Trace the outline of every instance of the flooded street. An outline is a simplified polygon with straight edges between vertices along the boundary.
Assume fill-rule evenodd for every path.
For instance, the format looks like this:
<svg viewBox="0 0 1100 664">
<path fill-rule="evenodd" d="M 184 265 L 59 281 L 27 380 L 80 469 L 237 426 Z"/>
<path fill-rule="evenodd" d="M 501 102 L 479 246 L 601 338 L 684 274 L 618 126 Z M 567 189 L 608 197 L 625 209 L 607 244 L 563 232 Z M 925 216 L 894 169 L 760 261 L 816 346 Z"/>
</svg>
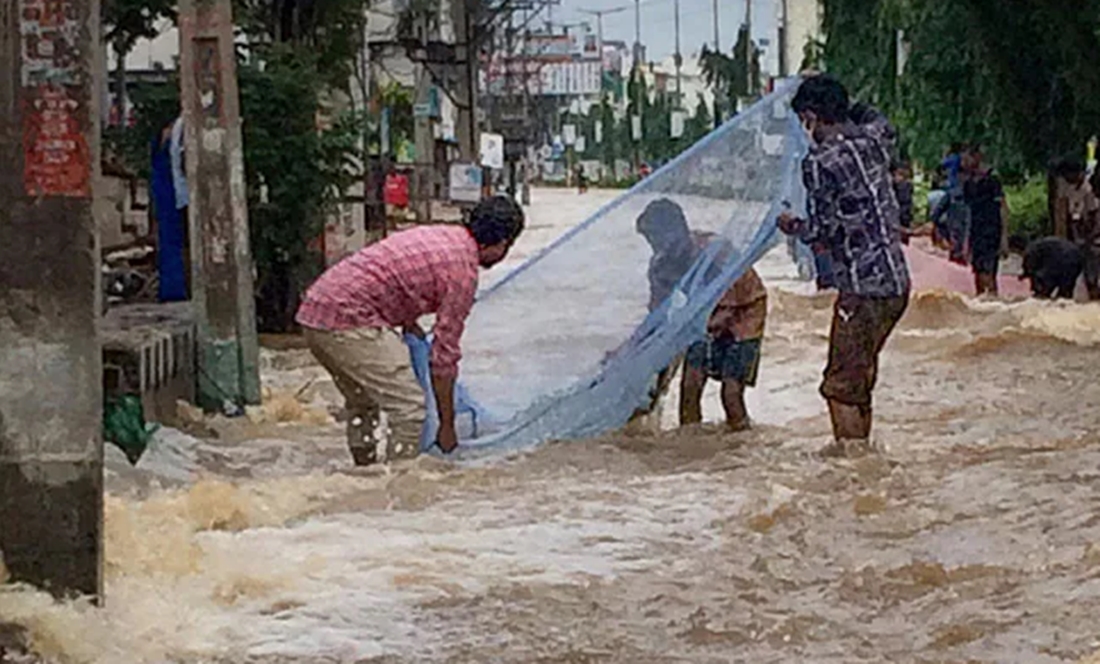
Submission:
<svg viewBox="0 0 1100 664">
<path fill-rule="evenodd" d="M 823 462 L 812 454 L 829 440 L 829 422 L 817 390 L 824 361 L 832 298 L 793 280 L 794 269 L 781 246 L 757 265 L 771 292 L 760 383 L 748 396 L 754 430 L 730 435 L 714 424 L 676 432 L 672 393 L 656 427 L 588 441 L 555 443 L 487 465 L 460 467 L 430 457 L 390 468 L 353 471 L 340 426 L 329 413 L 339 406 L 334 386 L 303 349 L 264 351 L 266 406 L 239 420 L 190 418 L 178 431 L 165 429 L 136 470 L 109 449 L 106 607 L 55 603 L 39 592 L 0 590 L 0 617 L 23 626 L 40 655 L 57 664 L 293 664 L 392 662 L 793 662 L 1052 663 L 1085 661 L 1100 645 L 1100 305 L 979 301 L 941 293 L 918 293 L 884 354 L 875 406 L 875 437 L 888 448 L 884 456 L 857 461 Z M 518 263 L 611 197 L 608 192 L 536 191 L 528 227 L 509 262 Z M 703 413 L 713 423 L 721 414 L 712 386 Z"/>
</svg>

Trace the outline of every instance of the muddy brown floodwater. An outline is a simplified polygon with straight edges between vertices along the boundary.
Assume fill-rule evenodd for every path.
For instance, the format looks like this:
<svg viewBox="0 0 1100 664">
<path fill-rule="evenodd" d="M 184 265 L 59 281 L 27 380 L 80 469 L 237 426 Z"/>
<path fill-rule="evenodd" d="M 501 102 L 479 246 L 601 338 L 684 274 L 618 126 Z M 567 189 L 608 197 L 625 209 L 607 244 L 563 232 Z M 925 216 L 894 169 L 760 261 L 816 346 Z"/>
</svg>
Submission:
<svg viewBox="0 0 1100 664">
<path fill-rule="evenodd" d="M 946 294 L 918 294 L 885 354 L 876 404 L 876 437 L 889 448 L 884 457 L 825 463 L 811 454 L 828 440 L 828 422 L 815 390 L 824 358 L 830 299 L 773 288 L 761 381 L 749 404 L 759 424 L 749 433 L 730 435 L 715 427 L 614 435 L 597 440 L 555 443 L 487 465 L 460 468 L 432 458 L 366 473 L 351 473 L 339 426 L 326 412 L 336 396 L 329 382 L 301 349 L 264 352 L 268 405 L 244 421 L 206 420 L 164 432 L 137 470 L 110 456 L 107 513 L 107 606 L 97 609 L 10 586 L 0 591 L 0 620 L 19 625 L 41 660 L 60 663 L 313 664 L 342 662 L 794 662 L 1053 663 L 1086 661 L 1100 643 L 1100 306 L 980 302 Z"/>
</svg>

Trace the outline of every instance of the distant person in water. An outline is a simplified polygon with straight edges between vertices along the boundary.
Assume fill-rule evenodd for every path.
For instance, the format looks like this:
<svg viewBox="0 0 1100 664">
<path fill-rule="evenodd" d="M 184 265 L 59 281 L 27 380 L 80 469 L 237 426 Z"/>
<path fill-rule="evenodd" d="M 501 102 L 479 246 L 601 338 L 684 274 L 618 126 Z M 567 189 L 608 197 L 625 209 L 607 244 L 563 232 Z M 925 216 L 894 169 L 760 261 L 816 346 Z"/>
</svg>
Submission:
<svg viewBox="0 0 1100 664">
<path fill-rule="evenodd" d="M 957 143 L 951 146 L 941 165 L 944 176 L 944 188 L 945 194 L 933 212 L 933 220 L 938 227 L 942 228 L 948 245 L 950 261 L 964 266 L 967 261 L 966 250 L 969 233 L 969 209 L 964 199 L 964 182 L 966 175 L 963 165 L 964 147 Z"/>
<path fill-rule="evenodd" d="M 1100 299 L 1100 197 L 1086 178 L 1085 165 L 1081 160 L 1074 158 L 1063 162 L 1058 196 L 1055 208 L 1056 227 L 1066 231 L 1054 233 L 1060 237 L 1066 237 L 1079 247 L 1084 264 L 1084 274 L 1086 286 L 1091 300 Z"/>
<path fill-rule="evenodd" d="M 1032 294 L 1039 298 L 1073 299 L 1078 280 L 1083 271 L 1085 262 L 1080 248 L 1072 242 L 1063 238 L 1047 237 L 1029 243 L 1018 235 L 1010 239 L 1010 246 L 1012 250 L 1023 254 L 1023 269 L 1019 280 L 1030 280 Z"/>
<path fill-rule="evenodd" d="M 455 425 L 455 383 L 461 357 L 460 341 L 475 298 L 480 268 L 488 269 L 503 260 L 524 227 L 524 213 L 512 199 L 501 196 L 485 199 L 474 208 L 465 224 L 423 226 L 402 231 L 365 247 L 328 269 L 305 293 L 297 318 L 312 353 L 331 375 L 344 398 L 349 415 L 348 444 L 356 466 L 418 455 L 425 414 L 424 393 L 414 374 L 408 346 L 404 342 L 400 331 L 424 337 L 418 319 L 431 313 L 436 315 L 430 361 L 431 381 L 440 418 L 436 445 L 447 454 L 459 446 Z M 381 425 L 380 412 L 386 412 L 390 434 L 385 440 L 375 440 L 374 433 Z"/>
<path fill-rule="evenodd" d="M 963 187 L 965 201 L 970 211 L 970 265 L 974 275 L 976 295 L 998 294 L 997 278 L 1001 256 L 1007 253 L 1007 236 L 1008 208 L 1001 182 L 991 169 L 985 167 L 981 147 L 976 145 L 969 148 L 963 158 L 963 167 L 966 174 Z"/>
<path fill-rule="evenodd" d="M 879 353 L 909 304 L 910 278 L 900 239 L 900 216 L 891 174 L 893 130 L 882 114 L 865 110 L 859 126 L 849 118 L 849 94 L 840 82 L 826 74 L 805 79 L 791 104 L 811 138 L 811 147 L 801 166 L 807 194 L 807 218 L 801 219 L 786 211 L 779 218 L 780 229 L 809 243 L 822 242 L 830 248 L 838 294 L 831 328 L 829 358 L 820 392 L 828 403 L 835 441 L 822 452 L 827 456 L 857 456 L 871 451 L 872 395 L 877 377 Z"/>
<path fill-rule="evenodd" d="M 914 190 L 911 171 L 909 165 L 905 163 L 898 163 L 892 168 L 893 185 L 899 208 L 899 220 L 903 230 L 903 242 L 908 245 L 909 231 L 913 228 Z"/>
<path fill-rule="evenodd" d="M 588 182 L 585 170 L 583 164 L 578 164 L 575 169 L 575 173 L 579 194 L 583 194 L 587 192 L 588 188 Z"/>
<path fill-rule="evenodd" d="M 756 384 L 767 306 L 767 291 L 757 273 L 751 267 L 724 294 L 709 318 L 706 338 L 690 346 L 686 351 L 681 386 L 680 419 L 682 425 L 702 422 L 701 401 L 707 379 L 720 380 L 722 399 L 728 426 L 734 431 L 748 428 L 749 420 L 744 401 L 744 388 Z M 647 272 L 650 287 L 649 310 L 656 310 L 671 296 L 676 286 L 710 243 L 716 239 L 715 235 L 690 231 L 682 208 L 670 199 L 664 198 L 652 202 L 637 220 L 636 229 L 649 243 L 653 252 Z M 649 405 L 635 413 L 635 417 L 653 412 L 668 387 L 678 360 L 659 373 L 655 388 L 651 391 Z"/>
</svg>

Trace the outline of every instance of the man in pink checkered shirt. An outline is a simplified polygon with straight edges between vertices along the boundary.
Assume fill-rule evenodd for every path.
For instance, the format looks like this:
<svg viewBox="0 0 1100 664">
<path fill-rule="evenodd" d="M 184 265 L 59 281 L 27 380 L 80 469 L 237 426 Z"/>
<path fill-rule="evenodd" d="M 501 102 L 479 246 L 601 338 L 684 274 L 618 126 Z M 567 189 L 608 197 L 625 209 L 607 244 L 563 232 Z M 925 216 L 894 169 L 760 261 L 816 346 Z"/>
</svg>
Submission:
<svg viewBox="0 0 1100 664">
<path fill-rule="evenodd" d="M 460 341 L 477 289 L 479 267 L 489 268 L 503 260 L 524 226 L 524 213 L 513 200 L 500 196 L 485 200 L 474 209 L 465 225 L 426 226 L 400 232 L 357 252 L 326 271 L 306 292 L 296 320 L 304 329 L 312 353 L 331 374 L 347 403 L 349 448 L 357 465 L 417 456 L 425 412 L 424 395 L 413 373 L 407 348 L 399 330 L 423 336 L 417 320 L 426 315 L 436 314 L 431 359 L 432 384 L 441 421 L 437 443 L 444 452 L 453 451 L 458 443 L 454 421 L 454 388 L 461 356 Z"/>
</svg>

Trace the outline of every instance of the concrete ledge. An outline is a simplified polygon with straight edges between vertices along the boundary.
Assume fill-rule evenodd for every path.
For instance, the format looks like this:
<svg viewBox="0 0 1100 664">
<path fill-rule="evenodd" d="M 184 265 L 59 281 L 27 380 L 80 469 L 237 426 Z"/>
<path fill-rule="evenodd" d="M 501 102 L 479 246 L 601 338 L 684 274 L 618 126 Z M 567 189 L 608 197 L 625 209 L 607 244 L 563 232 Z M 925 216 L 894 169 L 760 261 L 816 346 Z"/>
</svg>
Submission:
<svg viewBox="0 0 1100 664">
<path fill-rule="evenodd" d="M 140 395 L 147 419 L 160 422 L 170 421 L 175 417 L 177 399 L 194 403 L 196 383 L 196 327 L 192 308 L 189 303 L 128 305 L 112 308 L 101 322 L 100 333 L 103 350 L 103 383 L 105 396 L 130 393 Z"/>
</svg>

